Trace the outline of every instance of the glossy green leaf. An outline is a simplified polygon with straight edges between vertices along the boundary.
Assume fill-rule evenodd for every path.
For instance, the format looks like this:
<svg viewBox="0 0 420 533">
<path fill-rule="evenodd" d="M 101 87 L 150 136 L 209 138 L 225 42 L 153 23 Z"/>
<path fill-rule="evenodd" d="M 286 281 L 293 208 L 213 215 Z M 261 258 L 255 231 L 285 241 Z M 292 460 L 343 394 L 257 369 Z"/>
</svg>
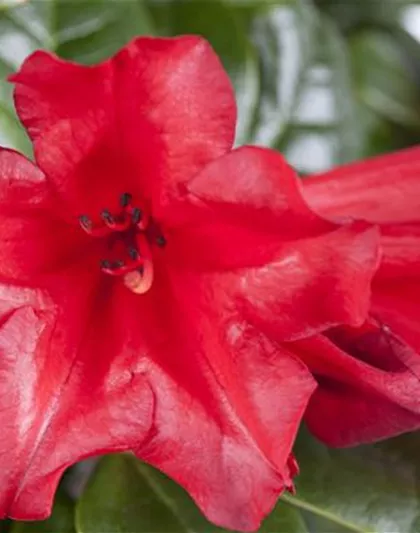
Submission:
<svg viewBox="0 0 420 533">
<path fill-rule="evenodd" d="M 101 533 L 105 531 L 126 532 L 178 532 L 186 530 L 171 501 L 160 487 L 148 474 L 148 470 L 139 465 L 134 457 L 130 455 L 111 455 L 102 459 L 99 463 L 78 503 L 76 518 L 76 525 L 78 533 Z"/>
<path fill-rule="evenodd" d="M 110 455 L 101 459 L 78 504 L 76 514 L 76 527 L 78 533 L 102 533 L 108 530 L 116 533 L 179 532 L 214 533 L 224 531 L 206 520 L 186 492 L 179 486 L 157 470 L 137 460 L 133 455 Z M 275 531 L 281 533 L 308 533 L 305 523 L 297 510 L 284 502 L 279 502 L 276 508 L 260 529 L 261 533 L 271 533 Z"/>
<path fill-rule="evenodd" d="M 74 502 L 62 492 L 58 491 L 55 498 L 54 505 L 51 517 L 47 520 L 34 522 L 15 522 L 14 521 L 8 533 L 75 533 L 74 522 Z"/>
<path fill-rule="evenodd" d="M 323 526 L 323 532 L 336 532 L 338 527 L 354 532 L 395 533 L 417 533 L 420 529 L 420 495 L 418 489 L 420 469 L 420 459 L 418 452 L 420 445 L 420 434 L 408 435 L 373 445 L 343 450 L 329 449 L 314 439 L 305 431 L 300 435 L 295 450 L 302 473 L 296 479 L 297 493 L 296 497 L 286 496 L 287 501 L 299 508 L 331 524 L 330 529 Z"/>
<path fill-rule="evenodd" d="M 285 501 L 279 501 L 273 511 L 264 521 L 258 533 L 313 533 L 308 528 L 300 511 L 296 508 Z"/>
<path fill-rule="evenodd" d="M 356 533 L 353 527 L 337 522 L 337 520 L 332 520 L 328 517 L 320 515 L 319 513 L 296 506 L 296 509 L 299 509 L 300 515 L 306 526 L 309 533 Z M 287 500 L 287 495 L 285 499 Z M 288 502 L 291 506 L 290 502 Z"/>
</svg>

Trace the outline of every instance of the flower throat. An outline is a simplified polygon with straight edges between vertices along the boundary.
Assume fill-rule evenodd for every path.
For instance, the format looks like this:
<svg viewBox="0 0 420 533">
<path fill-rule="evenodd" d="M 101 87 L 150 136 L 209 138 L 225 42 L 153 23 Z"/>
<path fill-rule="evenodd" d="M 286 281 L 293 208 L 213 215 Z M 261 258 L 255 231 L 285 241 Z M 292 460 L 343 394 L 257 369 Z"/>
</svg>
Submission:
<svg viewBox="0 0 420 533">
<path fill-rule="evenodd" d="M 123 242 L 126 252 L 124 258 L 113 260 L 104 257 L 100 263 L 100 267 L 103 272 L 111 276 L 122 277 L 125 286 L 137 294 L 144 294 L 150 289 L 153 282 L 154 273 L 151 249 L 151 245 L 155 244 L 160 247 L 164 247 L 166 243 L 165 239 L 156 223 L 153 219 L 132 203 L 132 196 L 128 193 L 123 193 L 120 198 L 120 211 L 114 214 L 105 208 L 100 214 L 101 224 L 94 225 L 91 219 L 86 215 L 81 215 L 78 219 L 83 230 L 92 237 L 107 239 L 110 249 L 118 242 Z"/>
</svg>

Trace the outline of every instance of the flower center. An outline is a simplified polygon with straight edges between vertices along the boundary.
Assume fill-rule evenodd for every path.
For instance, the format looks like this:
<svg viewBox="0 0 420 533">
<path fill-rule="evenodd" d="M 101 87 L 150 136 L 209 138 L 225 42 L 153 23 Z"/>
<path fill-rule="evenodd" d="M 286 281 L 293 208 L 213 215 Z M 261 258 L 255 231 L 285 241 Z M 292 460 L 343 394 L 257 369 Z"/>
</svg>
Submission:
<svg viewBox="0 0 420 533">
<path fill-rule="evenodd" d="M 106 208 L 100 214 L 100 223 L 95 225 L 87 215 L 80 216 L 79 221 L 83 230 L 92 237 L 106 238 L 109 250 L 115 248 L 122 243 L 124 252 L 123 257 L 115 259 L 103 258 L 100 263 L 101 270 L 108 275 L 122 277 L 125 286 L 137 294 L 145 294 L 152 285 L 154 272 L 151 249 L 151 245 L 155 244 L 160 247 L 165 247 L 166 241 L 159 228 L 154 219 L 132 204 L 132 196 L 128 193 L 123 193 L 120 198 L 120 209 L 118 213 L 112 213 Z"/>
</svg>

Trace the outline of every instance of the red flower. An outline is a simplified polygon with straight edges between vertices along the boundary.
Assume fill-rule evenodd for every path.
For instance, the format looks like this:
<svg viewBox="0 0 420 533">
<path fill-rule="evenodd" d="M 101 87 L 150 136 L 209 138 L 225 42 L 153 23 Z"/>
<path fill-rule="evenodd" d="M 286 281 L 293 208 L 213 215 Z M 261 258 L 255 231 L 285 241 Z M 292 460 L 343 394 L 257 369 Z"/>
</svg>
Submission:
<svg viewBox="0 0 420 533">
<path fill-rule="evenodd" d="M 331 218 L 342 217 L 358 218 L 380 224 L 383 255 L 381 264 L 373 283 L 372 300 L 369 318 L 361 328 L 335 328 L 325 336 L 306 341 L 295 347 L 302 359 L 312 371 L 319 386 L 310 403 L 306 416 L 310 428 L 319 438 L 332 445 L 351 445 L 388 437 L 420 428 L 420 157 L 420 147 L 335 169 L 331 172 L 305 180 L 305 196 L 312 206 L 322 214 Z"/>
<path fill-rule="evenodd" d="M 298 338 L 340 323 L 360 324 L 366 315 L 371 277 L 377 265 L 377 232 L 365 224 L 337 225 L 315 215 L 303 202 L 295 175 L 279 155 L 268 150 L 249 147 L 231 151 L 235 125 L 235 104 L 229 80 L 209 46 L 197 37 L 172 39 L 137 39 L 106 63 L 89 68 L 62 61 L 44 51 L 33 54 L 14 78 L 17 110 L 33 141 L 36 166 L 14 151 L 0 150 L 0 242 L 2 249 L 0 280 L 4 285 L 2 328 L 0 332 L 2 401 L 1 514 L 21 519 L 46 517 L 60 473 L 70 464 L 89 455 L 128 449 L 170 475 L 187 489 L 210 519 L 229 528 L 254 530 L 285 487 L 291 488 L 296 465 L 289 455 L 299 422 L 315 383 L 309 373 L 287 348 L 277 346 L 247 322 L 247 316 L 270 323 L 283 339 Z M 17 285 L 32 288 L 21 293 Z M 266 274 L 276 270 L 275 280 Z"/>
</svg>

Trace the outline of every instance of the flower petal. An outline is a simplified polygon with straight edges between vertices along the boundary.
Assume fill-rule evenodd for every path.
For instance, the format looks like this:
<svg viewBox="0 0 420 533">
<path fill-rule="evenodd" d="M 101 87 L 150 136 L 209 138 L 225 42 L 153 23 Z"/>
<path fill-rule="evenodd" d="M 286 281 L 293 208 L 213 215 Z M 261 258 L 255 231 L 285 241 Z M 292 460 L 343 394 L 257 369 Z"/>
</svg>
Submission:
<svg viewBox="0 0 420 533">
<path fill-rule="evenodd" d="M 328 217 L 356 217 L 380 224 L 382 256 L 381 263 L 372 285 L 372 298 L 369 321 L 356 330 L 341 328 L 326 333 L 330 340 L 324 339 L 304 342 L 300 356 L 314 374 L 319 386 L 310 403 L 306 416 L 309 426 L 316 435 L 329 444 L 339 446 L 352 445 L 384 438 L 420 428 L 420 331 L 419 327 L 420 307 L 418 303 L 420 263 L 420 149 L 417 147 L 338 168 L 328 173 L 305 180 L 304 185 L 305 198 L 314 209 Z"/>
<path fill-rule="evenodd" d="M 40 303 L 29 298 L 27 290 L 24 294 L 26 300 L 16 310 L 3 314 L 0 332 L 0 383 L 3 391 L 1 405 L 3 427 L 8 429 L 0 440 L 2 481 L 0 493 L 0 515 L 20 519 L 44 519 L 50 512 L 55 489 L 62 473 L 67 466 L 82 458 L 105 451 L 127 450 L 147 435 L 152 419 L 154 400 L 153 394 L 141 371 L 128 367 L 124 358 L 101 361 L 97 353 L 85 359 L 77 358 L 77 341 L 83 333 L 77 326 L 84 326 L 85 310 L 69 298 L 60 310 L 49 304 L 40 307 Z M 10 302 L 9 294 L 6 301 Z"/>
<path fill-rule="evenodd" d="M 241 220 L 242 223 L 260 230 L 282 233 L 285 239 L 294 239 L 304 236 L 313 235 L 334 227 L 313 212 L 303 198 L 300 182 L 295 172 L 278 152 L 266 148 L 251 146 L 243 146 L 232 151 L 210 164 L 187 185 L 188 191 L 203 204 L 211 208 L 216 209 L 228 219 Z"/>
<path fill-rule="evenodd" d="M 66 262 L 78 257 L 79 252 L 83 252 L 86 242 L 80 229 L 68 225 L 61 215 L 60 206 L 55 204 L 44 175 L 35 165 L 23 156 L 14 151 L 0 148 L 0 245 L 2 252 L 2 259 L 0 263 L 0 279 L 11 280 L 36 286 L 41 275 L 46 275 L 62 267 Z"/>
<path fill-rule="evenodd" d="M 93 454 L 129 449 L 167 473 L 187 489 L 210 519 L 223 526 L 246 531 L 256 529 L 283 490 L 291 487 L 296 468 L 289 456 L 298 426 L 315 384 L 303 365 L 288 352 L 277 348 L 263 336 L 245 324 L 228 309 L 224 290 L 208 280 L 181 273 L 165 282 L 157 270 L 157 282 L 141 299 L 110 278 L 85 302 L 82 289 L 67 294 L 67 303 L 60 294 L 53 332 L 47 327 L 48 339 L 37 332 L 33 310 L 26 318 L 28 339 L 16 349 L 12 344 L 23 323 L 10 324 L 15 330 L 0 330 L 9 344 L 4 346 L 1 375 L 5 391 L 15 387 L 18 379 L 16 372 L 30 376 L 31 382 L 25 384 L 25 398 L 18 402 L 13 395 L 6 395 L 3 406 L 8 414 L 7 424 L 20 439 L 17 458 L 2 487 L 0 512 L 19 519 L 42 518 L 48 514 L 56 484 L 65 467 L 77 460 Z M 183 311 L 183 321 L 179 320 L 179 309 Z M 10 455 L 2 454 L 10 464 Z"/>
<path fill-rule="evenodd" d="M 363 223 L 355 223 L 317 237 L 295 242 L 283 247 L 275 258 L 264 267 L 244 270 L 241 280 L 241 295 L 238 299 L 237 304 L 246 318 L 259 329 L 271 338 L 280 342 L 305 337 L 339 324 L 360 325 L 366 318 L 370 304 L 371 282 L 378 263 L 378 230 Z"/>
<path fill-rule="evenodd" d="M 207 166 L 188 186 L 190 192 L 189 203 L 185 209 L 166 212 L 166 224 L 173 226 L 173 233 L 168 236 L 168 261 L 175 265 L 227 274 L 226 288 L 241 311 L 251 323 L 279 342 L 306 336 L 340 323 L 361 324 L 366 318 L 369 302 L 371 281 L 378 265 L 379 236 L 377 230 L 364 222 L 341 226 L 326 221 L 313 213 L 302 198 L 297 176 L 278 153 L 264 148 L 244 147 L 233 151 Z M 237 269 L 234 276 L 228 276 L 231 269 Z M 188 211 L 193 206 L 197 211 Z"/>
<path fill-rule="evenodd" d="M 399 280 L 393 283 L 389 282 L 375 289 L 372 300 L 372 316 L 376 317 L 416 351 L 420 361 L 420 302 L 418 296 L 420 293 L 420 279 L 414 280 L 409 279 L 405 281 Z"/>
<path fill-rule="evenodd" d="M 406 222 L 419 220 L 420 207 L 420 147 L 415 147 L 363 161 L 342 166 L 324 174 L 311 177 L 303 180 L 305 198 L 312 208 L 324 216 L 360 218 L 377 223 Z"/>
<path fill-rule="evenodd" d="M 165 202 L 171 194 L 177 195 L 177 185 L 189 179 L 211 160 L 231 149 L 235 130 L 236 109 L 231 84 L 218 59 L 206 41 L 193 35 L 171 39 L 140 38 L 133 41 L 111 59 L 95 67 L 84 67 L 61 60 L 45 52 L 37 52 L 28 58 L 21 69 L 12 79 L 16 84 L 15 96 L 18 113 L 33 140 L 37 161 L 59 192 L 72 204 L 98 209 L 112 206 L 122 192 L 138 193 L 146 201 Z M 96 199 L 100 195 L 101 206 Z"/>
<path fill-rule="evenodd" d="M 221 526 L 244 531 L 257 529 L 261 520 L 271 509 L 280 493 L 292 485 L 291 476 L 295 471 L 289 457 L 301 417 L 313 388 L 312 379 L 302 364 L 240 319 L 230 307 L 223 284 L 219 284 L 217 275 L 199 276 L 179 272 L 172 277 L 173 305 L 163 309 L 158 303 L 159 312 L 153 320 L 143 316 L 144 331 L 153 332 L 149 337 L 149 351 L 157 366 L 151 373 L 151 383 L 157 397 L 153 438 L 137 450 L 138 455 L 164 471 L 186 488 L 209 519 Z M 178 316 L 178 309 L 182 309 L 182 322 Z"/>
<path fill-rule="evenodd" d="M 380 268 L 374 280 L 372 298 L 372 308 L 371 313 L 389 327 L 402 339 L 417 351 L 420 359 L 420 304 L 418 296 L 420 292 L 420 221 L 416 224 L 399 224 L 381 225 L 382 232 L 381 241 L 383 252 L 383 256 Z"/>
<path fill-rule="evenodd" d="M 175 262 L 203 269 L 229 269 L 248 266 L 263 265 L 277 255 L 282 247 L 289 247 L 290 243 L 336 229 L 336 225 L 322 219 L 309 209 L 302 197 L 297 176 L 281 155 L 274 151 L 263 148 L 247 146 L 233 151 L 211 163 L 188 184 L 188 192 L 181 206 L 173 204 L 160 213 L 160 220 L 165 227 L 171 228 L 172 232 L 168 236 L 168 251 Z"/>
<path fill-rule="evenodd" d="M 293 344 L 294 351 L 306 364 L 318 382 L 318 386 L 309 404 L 305 417 L 307 424 L 316 437 L 331 446 L 349 446 L 376 441 L 420 428 L 420 357 L 390 330 L 371 322 L 356 330 L 341 327 L 329 333 L 330 340 L 320 337 L 303 340 Z"/>
<path fill-rule="evenodd" d="M 381 264 L 376 277 L 378 285 L 385 284 L 390 280 L 396 281 L 398 278 L 402 281 L 408 278 L 415 279 L 420 277 L 420 219 L 418 223 L 398 224 L 381 225 L 381 239 L 382 257 Z"/>
</svg>

